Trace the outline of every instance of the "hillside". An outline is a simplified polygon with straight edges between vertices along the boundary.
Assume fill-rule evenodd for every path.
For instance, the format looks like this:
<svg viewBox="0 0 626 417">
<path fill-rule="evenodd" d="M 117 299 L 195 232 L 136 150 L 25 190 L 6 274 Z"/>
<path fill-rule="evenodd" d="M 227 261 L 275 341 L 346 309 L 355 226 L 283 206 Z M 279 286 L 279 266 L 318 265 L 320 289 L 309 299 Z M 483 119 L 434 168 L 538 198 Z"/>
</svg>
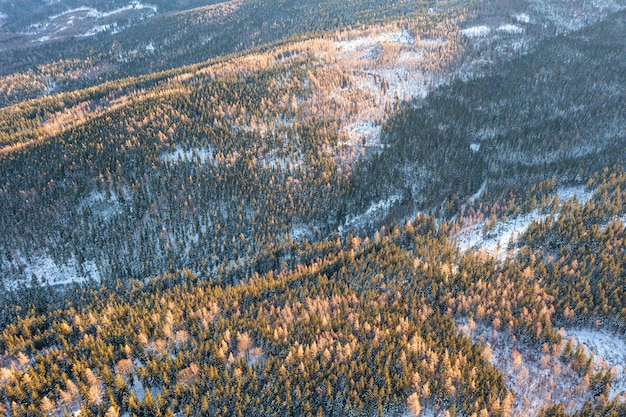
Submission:
<svg viewBox="0 0 626 417">
<path fill-rule="evenodd" d="M 617 2 L 507 2 L 492 0 L 464 2 L 311 2 L 255 0 L 250 2 L 134 4 L 28 3 L 34 12 L 1 26 L 11 39 L 0 53 L 0 230 L 0 410 L 8 415 L 326 415 L 600 416 L 626 413 L 624 202 L 626 122 L 625 4 Z M 144 10 L 152 11 L 118 27 L 101 19 Z M 74 32 L 59 30 L 69 18 L 83 22 Z M 43 19 L 32 35 L 17 33 Z M 2 2 L 0 13 L 18 13 Z M 113 26 L 91 33 L 96 24 Z"/>
</svg>

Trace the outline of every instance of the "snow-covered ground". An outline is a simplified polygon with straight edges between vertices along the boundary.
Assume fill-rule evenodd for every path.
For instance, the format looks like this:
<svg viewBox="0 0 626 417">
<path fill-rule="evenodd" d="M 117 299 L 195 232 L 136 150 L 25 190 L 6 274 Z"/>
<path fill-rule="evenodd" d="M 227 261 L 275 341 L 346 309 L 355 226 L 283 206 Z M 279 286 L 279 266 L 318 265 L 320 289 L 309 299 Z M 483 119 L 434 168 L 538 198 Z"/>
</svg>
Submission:
<svg viewBox="0 0 626 417">
<path fill-rule="evenodd" d="M 484 221 L 463 228 L 451 237 L 458 244 L 461 251 L 465 251 L 469 249 L 482 250 L 501 258 L 507 255 L 508 251 L 508 247 L 510 243 L 514 244 L 517 240 L 528 228 L 533 221 L 539 221 L 547 218 L 548 214 L 542 214 L 538 208 L 528 213 L 520 216 L 507 218 L 506 221 L 498 221 L 495 226 L 488 232 L 484 232 Z M 592 197 L 593 192 L 589 191 L 583 186 L 565 187 L 556 190 L 561 204 L 566 201 L 575 198 L 580 202 L 584 203 Z M 484 183 L 478 192 L 470 198 L 470 202 L 476 201 L 485 189 L 487 183 Z"/>
<path fill-rule="evenodd" d="M 582 1 L 560 0 L 544 1 L 546 0 L 532 0 L 529 2 L 533 13 L 532 14 L 547 20 L 554 24 L 559 32 L 568 32 L 577 30 L 601 20 L 611 13 L 617 12 L 626 8 L 626 2 L 623 0 L 588 0 Z"/>
<path fill-rule="evenodd" d="M 202 148 L 196 148 L 185 150 L 178 148 L 175 151 L 161 154 L 159 158 L 162 161 L 168 163 L 175 163 L 181 160 L 184 162 L 197 162 L 203 164 L 213 159 L 213 151 L 212 147 L 204 147 Z"/>
<path fill-rule="evenodd" d="M 399 101 L 411 101 L 424 98 L 431 90 L 445 81 L 451 74 L 444 74 L 440 71 L 429 70 L 431 62 L 435 60 L 441 63 L 451 62 L 453 58 L 445 54 L 452 41 L 442 38 L 424 40 L 407 30 L 390 27 L 374 28 L 367 32 L 353 31 L 342 34 L 340 40 L 316 47 L 315 54 L 324 61 L 331 63 L 342 76 L 350 80 L 349 88 L 320 76 L 316 79 L 314 94 L 310 100 L 313 108 L 319 108 L 321 113 L 328 108 L 340 108 L 343 114 L 340 132 L 348 139 L 346 144 L 357 149 L 365 147 L 380 147 L 381 124 Z M 358 150 L 353 156 L 359 157 Z M 358 102 L 358 111 L 354 106 Z"/>
<path fill-rule="evenodd" d="M 67 10 L 61 13 L 50 16 L 44 21 L 32 24 L 27 32 L 21 34 L 26 35 L 33 35 L 38 36 L 31 42 L 44 42 L 52 40 L 65 38 L 69 36 L 86 37 L 107 31 L 111 33 L 117 33 L 125 28 L 117 25 L 117 19 L 132 16 L 140 19 L 151 16 L 157 13 L 157 6 L 149 4 L 144 4 L 138 1 L 133 1 L 126 5 L 110 11 L 101 11 L 96 8 L 92 7 L 83 6 Z"/>
<path fill-rule="evenodd" d="M 30 285 L 31 279 L 34 275 L 40 284 L 46 284 L 55 286 L 62 285 L 68 285 L 74 283 L 83 283 L 92 279 L 98 281 L 100 280 L 100 272 L 95 262 L 91 261 L 84 262 L 81 267 L 75 257 L 65 263 L 57 263 L 49 255 L 42 255 L 37 257 L 33 257 L 30 262 L 22 257 L 20 264 L 24 267 L 22 275 L 24 278 L 21 282 L 13 281 L 5 284 L 10 288 L 15 288 L 19 285 Z"/>
<path fill-rule="evenodd" d="M 527 24 L 530 23 L 530 17 L 528 14 L 524 13 L 519 13 L 512 15 L 512 17 L 516 22 L 523 23 Z"/>
<path fill-rule="evenodd" d="M 372 146 L 382 146 L 380 143 L 380 137 L 382 129 L 382 126 L 368 121 L 359 120 L 347 126 L 343 129 L 352 140 L 363 142 L 367 145 Z"/>
<path fill-rule="evenodd" d="M 65 11 L 59 14 L 51 16 L 47 19 L 51 21 L 64 17 L 68 15 L 85 14 L 86 17 L 97 19 L 101 19 L 122 13 L 126 11 L 135 10 L 149 9 L 156 13 L 158 8 L 154 5 L 144 4 L 138 1 L 134 1 L 129 4 L 120 8 L 106 12 L 102 12 L 94 8 L 84 6 Z"/>
<path fill-rule="evenodd" d="M 587 383 L 572 367 L 565 364 L 559 359 L 560 350 L 556 352 L 530 346 L 513 338 L 510 334 L 495 331 L 491 326 L 477 325 L 474 330 L 466 321 L 461 320 L 459 326 L 460 331 L 485 346 L 492 365 L 502 372 L 507 387 L 513 391 L 515 400 L 512 416 L 529 417 L 538 415 L 542 408 L 554 403 L 562 403 L 568 412 L 579 410 L 585 402 L 592 400 L 593 396 Z M 580 329 L 576 330 L 565 330 L 565 338 L 573 336 L 587 348 L 588 353 L 595 351 L 596 357 L 594 364 L 596 370 L 617 367 L 616 376 L 618 380 L 612 384 L 610 396 L 614 398 L 626 389 L 626 342 L 621 338 L 605 330 Z"/>
<path fill-rule="evenodd" d="M 458 244 L 461 251 L 470 249 L 483 250 L 496 256 L 500 257 L 506 254 L 509 243 L 514 243 L 528 228 L 532 222 L 544 218 L 537 209 L 527 214 L 514 218 L 509 218 L 503 222 L 498 222 L 492 230 L 486 233 L 483 230 L 484 226 L 484 222 L 465 228 L 453 236 L 453 240 Z"/>
<path fill-rule="evenodd" d="M 335 46 L 344 53 L 344 57 L 353 59 L 355 51 L 358 57 L 363 58 L 376 59 L 370 57 L 370 54 L 363 54 L 364 51 L 370 51 L 378 47 L 382 43 L 413 45 L 415 40 L 412 34 L 406 30 L 401 31 L 395 31 L 377 34 L 377 35 L 357 37 L 351 40 L 336 42 Z"/>
<path fill-rule="evenodd" d="M 496 30 L 502 32 L 513 34 L 519 34 L 523 33 L 524 29 L 520 27 L 515 25 L 509 24 L 499 26 Z"/>
<path fill-rule="evenodd" d="M 474 202 L 480 198 L 485 191 L 487 186 L 487 180 L 485 180 L 481 185 L 479 188 L 468 200 L 470 204 Z"/>
<path fill-rule="evenodd" d="M 471 27 L 461 30 L 461 32 L 463 35 L 471 38 L 476 37 L 484 37 L 490 34 L 492 30 L 488 27 L 484 25 L 479 25 L 481 26 L 477 26 Z"/>
<path fill-rule="evenodd" d="M 594 362 L 596 366 L 610 369 L 614 368 L 614 373 L 615 380 L 612 382 L 609 396 L 610 401 L 619 395 L 626 395 L 626 341 L 625 339 L 607 331 L 586 329 L 570 329 L 566 331 L 566 337 L 573 337 L 584 347 L 588 356 L 592 353 L 594 354 Z"/>
<path fill-rule="evenodd" d="M 348 216 L 343 226 L 339 226 L 338 230 L 341 235 L 344 231 L 367 226 L 373 221 L 378 218 L 382 218 L 389 210 L 393 205 L 401 199 L 400 195 L 395 195 L 387 199 L 381 200 L 371 205 L 364 213 L 353 216 Z"/>
<path fill-rule="evenodd" d="M 115 215 L 121 213 L 123 208 L 118 196 L 114 192 L 106 194 L 95 190 L 90 193 L 90 195 L 82 201 L 79 207 L 81 210 L 85 210 L 88 206 L 94 216 L 101 217 L 105 220 L 108 220 Z"/>
</svg>

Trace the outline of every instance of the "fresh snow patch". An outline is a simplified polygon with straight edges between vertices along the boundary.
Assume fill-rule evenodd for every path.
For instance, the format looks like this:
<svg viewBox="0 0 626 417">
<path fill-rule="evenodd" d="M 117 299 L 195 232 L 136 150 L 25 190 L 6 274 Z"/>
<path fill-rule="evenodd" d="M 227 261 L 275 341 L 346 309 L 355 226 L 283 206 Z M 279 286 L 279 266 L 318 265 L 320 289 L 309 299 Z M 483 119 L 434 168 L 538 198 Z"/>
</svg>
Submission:
<svg viewBox="0 0 626 417">
<path fill-rule="evenodd" d="M 452 239 L 458 244 L 461 251 L 465 251 L 470 249 L 483 250 L 494 255 L 502 256 L 507 248 L 509 243 L 515 242 L 528 228 L 533 221 L 543 219 L 538 210 L 534 211 L 525 215 L 514 218 L 509 218 L 504 222 L 499 222 L 494 229 L 487 233 L 483 231 L 484 222 L 467 227 L 453 235 Z"/>
<path fill-rule="evenodd" d="M 609 401 L 613 399 L 617 396 L 626 392 L 626 341 L 618 336 L 602 330 L 580 329 L 571 329 L 566 332 L 567 337 L 574 337 L 586 350 L 586 354 L 594 353 L 594 360 L 596 365 L 600 364 L 603 360 L 607 362 L 609 370 L 615 366 L 617 371 L 615 375 L 617 379 L 612 382 L 609 397 Z"/>
<path fill-rule="evenodd" d="M 349 229 L 362 227 L 368 224 L 376 218 L 384 216 L 396 202 L 400 201 L 401 197 L 400 195 L 394 195 L 387 199 L 378 201 L 378 202 L 372 204 L 363 214 L 352 216 L 348 216 L 344 225 L 338 228 L 339 233 L 342 234 Z"/>
<path fill-rule="evenodd" d="M 302 223 L 294 223 L 291 230 L 290 235 L 291 239 L 295 241 L 299 241 L 303 238 L 311 238 L 312 234 L 309 225 Z"/>
<path fill-rule="evenodd" d="M 34 257 L 30 262 L 23 258 L 21 260 L 24 265 L 23 273 L 24 279 L 21 283 L 29 285 L 31 276 L 36 277 L 40 283 L 46 283 L 49 285 L 66 285 L 74 283 L 83 283 L 91 279 L 99 281 L 101 277 L 97 265 L 92 261 L 87 261 L 83 263 L 82 267 L 84 274 L 80 273 L 80 267 L 77 260 L 73 258 L 64 264 L 57 264 L 49 255 L 43 255 L 38 257 Z M 14 285 L 19 284 L 15 281 Z"/>
<path fill-rule="evenodd" d="M 54 15 L 47 18 L 50 20 L 55 20 L 61 17 L 69 14 L 73 14 L 81 12 L 86 12 L 88 17 L 89 15 L 91 18 L 91 14 L 97 14 L 98 12 L 96 9 L 88 7 L 83 6 L 81 7 L 76 8 L 68 10 L 67 10 L 59 14 Z"/>
<path fill-rule="evenodd" d="M 413 45 L 415 41 L 414 37 L 406 30 L 401 31 L 384 33 L 372 36 L 360 37 L 347 41 L 336 42 L 335 46 L 339 49 L 345 52 L 360 50 L 366 48 L 370 48 L 378 44 L 385 43 L 392 43 L 409 45 Z"/>
<path fill-rule="evenodd" d="M 155 14 L 157 11 L 157 7 L 153 5 L 147 4 L 143 4 L 139 2 L 133 2 L 130 4 L 108 12 L 101 12 L 95 8 L 89 7 L 84 6 L 68 10 L 58 14 L 49 17 L 48 19 L 51 21 L 70 14 L 85 13 L 86 17 L 97 19 L 100 19 L 118 14 L 127 11 L 132 10 L 151 9 Z"/>
<path fill-rule="evenodd" d="M 465 36 L 470 38 L 477 37 L 483 37 L 487 36 L 491 32 L 490 28 L 484 25 L 480 25 L 482 26 L 476 26 L 461 30 L 461 33 Z"/>
<path fill-rule="evenodd" d="M 213 149 L 209 146 L 210 147 L 196 148 L 185 150 L 178 148 L 172 152 L 165 153 L 160 155 L 159 159 L 164 162 L 169 163 L 175 163 L 181 160 L 184 162 L 196 162 L 205 163 L 213 158 Z"/>
<path fill-rule="evenodd" d="M 528 14 L 524 13 L 517 13 L 519 14 L 515 14 L 512 16 L 514 20 L 515 20 L 518 22 L 528 24 L 530 21 L 530 17 Z"/>
<path fill-rule="evenodd" d="M 353 140 L 364 141 L 368 145 L 380 145 L 380 137 L 382 129 L 380 125 L 376 126 L 374 123 L 367 121 L 360 120 L 346 127 L 345 130 L 349 136 Z"/>
<path fill-rule="evenodd" d="M 452 236 L 452 240 L 458 244 L 461 251 L 465 251 L 469 249 L 483 250 L 496 256 L 501 257 L 505 256 L 509 243 L 515 243 L 520 236 L 525 233 L 528 228 L 533 221 L 539 221 L 547 218 L 548 214 L 541 214 L 538 208 L 531 212 L 517 217 L 507 217 L 506 221 L 497 223 L 494 228 L 486 233 L 483 230 L 484 222 L 467 226 Z M 558 189 L 557 192 L 561 204 L 569 199 L 574 198 L 583 204 L 593 196 L 593 192 L 588 190 L 583 186 L 576 186 L 574 187 L 566 187 Z"/>
<path fill-rule="evenodd" d="M 507 25 L 502 25 L 497 28 L 497 31 L 512 34 L 519 34 L 523 33 L 523 29 L 520 27 L 515 25 L 509 24 L 505 24 Z"/>
<path fill-rule="evenodd" d="M 479 189 L 469 198 L 469 202 L 472 203 L 479 199 L 482 195 L 486 189 L 487 184 L 487 180 L 485 180 L 481 185 Z"/>
<path fill-rule="evenodd" d="M 584 2 L 580 1 L 559 1 L 531 0 L 529 3 L 535 14 L 553 23 L 560 33 L 574 31 L 586 27 L 604 19 L 608 15 L 625 9 L 626 5 L 620 0 L 589 0 Z"/>
<path fill-rule="evenodd" d="M 592 393 L 584 387 L 583 379 L 569 366 L 563 364 L 560 360 L 558 354 L 542 352 L 540 348 L 534 347 L 515 339 L 507 332 L 494 331 L 493 327 L 482 324 L 477 324 L 474 331 L 468 324 L 467 320 L 460 319 L 457 326 L 460 332 L 470 337 L 473 341 L 483 344 L 491 354 L 490 363 L 502 373 L 507 387 L 513 391 L 515 400 L 511 416 L 516 417 L 526 417 L 537 416 L 543 408 L 555 403 L 563 403 L 567 412 L 571 413 L 582 408 L 584 402 L 592 400 Z M 513 358 L 519 354 L 521 361 L 517 364 Z"/>
<path fill-rule="evenodd" d="M 574 198 L 579 202 L 584 204 L 593 197 L 594 191 L 587 190 L 586 186 L 573 186 L 571 187 L 563 187 L 558 189 L 557 192 L 559 199 L 561 203 Z"/>
<path fill-rule="evenodd" d="M 82 201 L 79 207 L 83 211 L 86 207 L 90 208 L 93 215 L 102 217 L 103 219 L 107 221 L 113 217 L 113 216 L 122 212 L 122 205 L 115 193 L 106 193 L 108 194 L 93 190 L 87 198 Z"/>
<path fill-rule="evenodd" d="M 130 10 L 147 9 L 151 9 L 155 13 L 157 12 L 157 8 L 155 5 L 145 4 L 140 3 L 135 1 L 128 5 L 109 12 L 105 12 L 101 13 L 101 17 L 106 17 L 124 12 Z"/>
</svg>

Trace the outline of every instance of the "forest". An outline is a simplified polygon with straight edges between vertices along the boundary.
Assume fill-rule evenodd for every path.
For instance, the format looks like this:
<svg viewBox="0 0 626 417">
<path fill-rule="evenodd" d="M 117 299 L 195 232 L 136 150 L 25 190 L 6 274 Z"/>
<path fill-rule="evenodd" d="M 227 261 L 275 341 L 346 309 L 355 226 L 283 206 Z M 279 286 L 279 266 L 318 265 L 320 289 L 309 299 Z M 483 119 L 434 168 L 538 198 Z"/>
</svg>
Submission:
<svg viewBox="0 0 626 417">
<path fill-rule="evenodd" d="M 228 9 L 220 3 L 158 15 L 115 34 L 3 51 L 0 102 L 0 400 L 0 412 L 8 416 L 284 416 L 626 416 L 626 367 L 585 344 L 585 332 L 610 339 L 619 352 L 626 330 L 626 182 L 625 47 L 626 11 L 618 10 L 567 33 L 546 17 L 511 17 L 536 11 L 531 1 L 521 10 L 505 1 L 439 2 L 307 2 L 258 0 Z M 495 249 L 462 243 L 462 234 L 476 234 L 476 241 L 498 240 Z M 160 45 L 153 52 L 125 56 L 137 43 Z M 491 38 L 473 37 L 475 27 L 495 24 Z M 515 230 L 505 242 L 499 236 L 511 221 Z M 106 68 L 96 76 L 83 72 L 90 68 Z"/>
</svg>

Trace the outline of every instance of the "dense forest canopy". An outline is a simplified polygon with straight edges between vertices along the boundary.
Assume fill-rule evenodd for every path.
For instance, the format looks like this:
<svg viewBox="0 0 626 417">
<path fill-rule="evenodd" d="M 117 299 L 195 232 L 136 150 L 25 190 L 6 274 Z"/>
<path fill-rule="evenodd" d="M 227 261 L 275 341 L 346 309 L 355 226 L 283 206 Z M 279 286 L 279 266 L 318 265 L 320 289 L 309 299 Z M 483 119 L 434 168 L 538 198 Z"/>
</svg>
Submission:
<svg viewBox="0 0 626 417">
<path fill-rule="evenodd" d="M 293 415 L 302 416 L 617 416 L 625 414 L 626 240 L 626 116 L 625 5 L 527 1 L 365 2 L 255 0 L 248 2 L 154 2 L 154 13 L 125 23 L 123 29 L 21 45 L 0 37 L 0 137 L 0 413 L 13 416 Z M 34 15 L 0 24 L 4 33 L 83 7 L 82 3 L 26 4 Z M 127 4 L 114 1 L 97 6 L 100 12 L 114 12 Z M 16 13 L 8 4 L 0 3 L 2 14 Z"/>
</svg>

